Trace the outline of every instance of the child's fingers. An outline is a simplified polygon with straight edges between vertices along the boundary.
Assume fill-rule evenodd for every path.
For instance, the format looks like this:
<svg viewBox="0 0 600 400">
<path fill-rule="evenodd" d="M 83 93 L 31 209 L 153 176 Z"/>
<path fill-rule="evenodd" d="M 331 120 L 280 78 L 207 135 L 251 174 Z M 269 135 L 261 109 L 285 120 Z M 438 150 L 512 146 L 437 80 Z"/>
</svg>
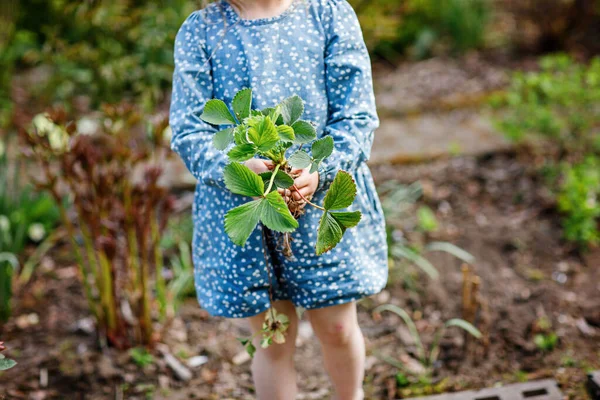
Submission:
<svg viewBox="0 0 600 400">
<path fill-rule="evenodd" d="M 281 188 L 277 190 L 283 198 L 286 203 L 289 202 L 289 201 L 291 197 L 291 191 L 287 189 L 281 189 Z"/>
<path fill-rule="evenodd" d="M 292 191 L 291 195 L 294 200 L 299 201 L 304 201 L 303 196 L 304 198 L 308 198 L 310 197 L 314 194 L 314 190 L 308 187 L 303 187 L 305 188 L 299 188 L 298 190 Z"/>
<path fill-rule="evenodd" d="M 313 178 L 311 174 L 306 171 L 301 175 L 297 178 L 295 180 L 295 186 L 298 188 L 302 188 L 311 184 L 314 178 Z"/>
<path fill-rule="evenodd" d="M 261 160 L 269 170 L 272 170 L 274 167 L 274 163 L 270 160 Z"/>
</svg>

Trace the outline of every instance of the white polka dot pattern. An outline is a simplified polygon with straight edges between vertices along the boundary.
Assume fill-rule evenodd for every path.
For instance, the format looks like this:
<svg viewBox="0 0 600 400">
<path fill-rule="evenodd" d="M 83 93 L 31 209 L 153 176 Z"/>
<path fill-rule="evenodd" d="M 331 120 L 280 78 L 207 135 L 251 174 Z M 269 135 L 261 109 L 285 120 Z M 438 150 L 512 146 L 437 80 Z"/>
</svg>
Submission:
<svg viewBox="0 0 600 400">
<path fill-rule="evenodd" d="M 321 212 L 310 207 L 299 220 L 300 228 L 292 234 L 294 257 L 286 258 L 276 249 L 280 234 L 269 232 L 266 249 L 274 277 L 274 299 L 291 299 L 298 306 L 312 309 L 348 302 L 379 292 L 387 282 L 387 251 L 385 225 L 380 203 L 367 164 L 374 132 L 378 126 L 369 57 L 355 13 L 346 0 L 298 0 L 280 16 L 253 20 L 242 20 L 228 2 L 220 0 L 189 16 L 178 33 L 175 46 L 175 67 L 170 118 L 173 133 L 172 146 L 198 181 L 193 208 L 194 229 L 193 250 L 196 287 L 199 301 L 211 314 L 235 318 L 255 315 L 269 308 L 269 282 L 263 253 L 262 226 L 258 227 L 243 247 L 234 245 L 224 231 L 223 217 L 228 210 L 249 200 L 230 193 L 224 186 L 223 170 L 228 158 L 212 146 L 212 137 L 219 128 L 204 123 L 199 117 L 207 100 L 217 97 L 229 104 L 237 91 L 248 86 L 253 89 L 253 108 L 267 108 L 296 93 L 305 100 L 305 112 L 302 118 L 316 123 L 318 136 L 331 135 L 335 142 L 334 154 L 322 164 L 315 201 L 320 204 L 337 170 L 343 169 L 353 174 L 359 193 L 350 210 L 360 210 L 364 216 L 357 227 L 348 230 L 337 247 L 322 256 L 315 256 L 316 233 Z"/>
</svg>

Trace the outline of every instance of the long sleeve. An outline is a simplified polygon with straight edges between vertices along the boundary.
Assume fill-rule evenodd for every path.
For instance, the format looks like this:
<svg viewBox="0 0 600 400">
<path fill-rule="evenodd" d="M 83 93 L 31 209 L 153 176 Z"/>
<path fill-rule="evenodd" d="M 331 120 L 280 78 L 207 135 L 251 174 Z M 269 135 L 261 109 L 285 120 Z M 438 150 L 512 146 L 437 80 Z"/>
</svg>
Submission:
<svg viewBox="0 0 600 400">
<path fill-rule="evenodd" d="M 328 118 L 323 135 L 333 136 L 335 147 L 332 156 L 325 160 L 321 166 L 319 190 L 325 188 L 330 184 L 338 170 L 342 169 L 352 173 L 363 163 L 369 159 L 375 130 L 379 125 L 374 98 L 370 59 L 355 12 L 346 0 L 327 0 L 328 12 L 324 19 L 324 26 L 327 37 L 327 44 L 325 56 L 325 76 L 328 101 Z"/>
<path fill-rule="evenodd" d="M 173 78 L 173 87 L 170 111 L 170 123 L 172 131 L 171 147 L 182 159 L 189 170 L 195 178 L 209 185 L 225 187 L 222 175 L 222 169 L 226 162 L 225 155 L 215 149 L 212 143 L 213 136 L 217 131 L 216 127 L 206 123 L 200 119 L 204 106 L 213 96 L 213 80 L 211 72 L 211 65 L 205 47 L 205 27 L 200 10 L 189 16 L 180 29 L 176 37 L 174 53 L 175 68 Z"/>
</svg>

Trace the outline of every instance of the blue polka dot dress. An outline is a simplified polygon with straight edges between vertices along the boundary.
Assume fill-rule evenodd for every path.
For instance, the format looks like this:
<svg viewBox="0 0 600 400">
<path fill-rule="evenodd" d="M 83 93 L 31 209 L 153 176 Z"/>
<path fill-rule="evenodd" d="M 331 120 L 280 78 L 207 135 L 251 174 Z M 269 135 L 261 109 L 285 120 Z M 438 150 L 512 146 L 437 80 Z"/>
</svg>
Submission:
<svg viewBox="0 0 600 400">
<path fill-rule="evenodd" d="M 290 300 L 297 306 L 312 309 L 346 303 L 379 292 L 387 282 L 387 251 L 385 225 L 381 206 L 367 165 L 374 133 L 379 123 L 375 106 L 369 57 L 355 13 L 346 0 L 297 0 L 284 12 L 277 17 L 249 20 L 241 19 L 229 3 L 221 0 L 191 14 L 178 32 L 175 47 L 175 67 L 170 117 L 172 132 L 172 146 L 198 181 L 193 209 L 194 228 L 193 253 L 197 294 L 200 303 L 211 315 L 235 318 L 253 316 L 270 308 L 269 288 L 271 279 L 273 298 Z M 313 201 L 320 205 L 337 171 L 342 169 L 351 173 L 356 181 L 358 194 L 350 210 L 361 210 L 363 217 L 358 226 L 348 230 L 338 246 L 321 256 L 315 254 L 317 229 L 322 212 L 309 206 L 299 220 L 299 227 L 292 235 L 293 257 L 286 258 L 279 249 L 281 235 L 258 225 L 243 248 L 233 244 L 224 230 L 224 215 L 229 209 L 247 202 L 248 198 L 233 194 L 226 189 L 223 178 L 223 168 L 228 162 L 227 155 L 212 146 L 212 136 L 221 128 L 204 123 L 199 117 L 207 100 L 217 97 L 229 104 L 237 91 L 248 87 L 253 89 L 253 108 L 260 109 L 276 105 L 285 98 L 297 94 L 305 101 L 304 119 L 315 123 L 318 136 L 331 135 L 335 140 L 334 154 L 321 165 L 319 186 Z"/>
</svg>

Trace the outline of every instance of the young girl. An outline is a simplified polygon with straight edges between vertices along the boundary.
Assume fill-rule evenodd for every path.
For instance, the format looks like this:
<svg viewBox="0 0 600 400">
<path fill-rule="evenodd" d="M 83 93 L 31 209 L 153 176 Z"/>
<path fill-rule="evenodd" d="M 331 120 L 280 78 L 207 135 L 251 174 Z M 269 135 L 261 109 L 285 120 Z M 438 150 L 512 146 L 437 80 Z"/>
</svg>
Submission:
<svg viewBox="0 0 600 400">
<path fill-rule="evenodd" d="M 325 366 L 339 400 L 361 399 L 364 370 L 365 344 L 357 321 L 356 300 L 378 292 L 385 286 L 387 278 L 387 252 L 385 226 L 380 203 L 367 164 L 374 131 L 378 127 L 369 58 L 356 15 L 346 0 L 218 0 L 189 16 L 176 36 L 175 67 L 171 108 L 172 146 L 198 181 L 193 212 L 195 226 L 193 246 L 197 294 L 201 305 L 213 315 L 231 318 L 247 318 L 253 333 L 260 330 L 267 310 L 272 307 L 291 318 L 285 344 L 258 350 L 251 364 L 258 399 L 296 399 L 296 377 L 293 360 L 298 322 L 295 307 L 303 307 L 321 344 Z M 358 195 L 351 209 L 361 211 L 363 217 L 358 226 L 347 231 L 338 247 L 320 257 L 315 255 L 316 233 L 321 213 L 309 206 L 299 220 L 300 227 L 292 234 L 293 257 L 287 259 L 277 248 L 278 235 L 270 231 L 263 245 L 262 225 L 255 230 L 244 247 L 235 246 L 225 233 L 223 218 L 226 211 L 248 200 L 227 190 L 222 176 L 228 156 L 212 147 L 212 137 L 220 128 L 206 124 L 199 118 L 207 99 L 218 98 L 229 104 L 237 91 L 247 87 L 253 90 L 253 109 L 270 107 L 297 93 L 305 102 L 304 119 L 315 123 L 318 137 L 329 135 L 336 141 L 334 153 L 315 174 L 305 169 L 294 183 L 304 197 L 311 196 L 320 204 L 337 171 L 342 169 L 351 173 L 357 183 Z M 268 171 L 269 163 L 254 158 L 245 164 L 257 173 Z M 266 268 L 270 268 L 273 282 L 270 286 Z M 285 193 L 299 199 L 299 193 Z M 274 301 L 268 298 L 271 286 Z"/>
</svg>

